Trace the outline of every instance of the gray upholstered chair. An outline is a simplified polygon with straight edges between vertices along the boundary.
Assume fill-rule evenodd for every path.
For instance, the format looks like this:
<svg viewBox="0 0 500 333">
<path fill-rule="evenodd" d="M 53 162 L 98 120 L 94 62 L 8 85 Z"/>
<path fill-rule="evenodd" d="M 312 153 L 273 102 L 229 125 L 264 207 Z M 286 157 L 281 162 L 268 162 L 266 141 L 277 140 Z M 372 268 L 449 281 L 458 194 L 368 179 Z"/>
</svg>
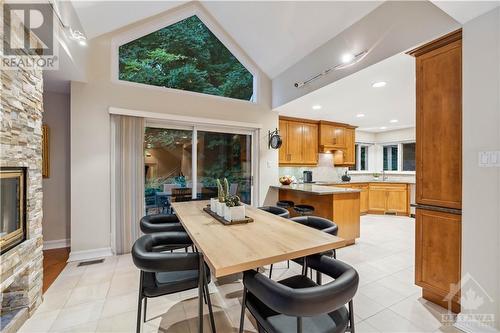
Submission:
<svg viewBox="0 0 500 333">
<path fill-rule="evenodd" d="M 259 333 L 304 332 L 313 333 L 326 332 L 333 333 L 354 332 L 354 317 L 352 300 L 358 288 L 359 279 L 357 271 L 347 264 L 327 256 L 321 255 L 306 257 L 308 266 L 333 278 L 333 281 L 323 285 L 319 285 L 305 275 L 297 275 L 278 282 L 270 279 L 264 275 L 253 270 L 244 272 L 243 282 L 244 288 L 239 333 L 243 332 L 245 308 L 247 308 L 257 321 Z"/>
</svg>

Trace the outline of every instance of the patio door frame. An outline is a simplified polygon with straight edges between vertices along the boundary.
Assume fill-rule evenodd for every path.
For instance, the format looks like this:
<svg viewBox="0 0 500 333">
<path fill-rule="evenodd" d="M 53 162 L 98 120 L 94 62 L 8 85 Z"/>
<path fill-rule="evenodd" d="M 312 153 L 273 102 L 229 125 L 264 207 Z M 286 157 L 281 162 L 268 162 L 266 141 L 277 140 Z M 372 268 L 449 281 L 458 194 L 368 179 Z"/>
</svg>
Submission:
<svg viewBox="0 0 500 333">
<path fill-rule="evenodd" d="M 233 134 L 249 135 L 251 139 L 251 177 L 250 196 L 251 200 L 250 204 L 253 206 L 257 206 L 259 202 L 259 154 L 260 148 L 259 146 L 260 128 L 254 128 L 238 127 L 233 125 L 229 126 L 206 123 L 201 122 L 197 123 L 162 119 L 146 118 L 144 124 L 145 127 L 183 130 L 188 130 L 192 131 L 192 173 L 191 177 L 194 190 L 197 186 L 198 182 L 197 175 L 197 135 L 198 131 Z M 196 199 L 197 194 L 196 191 L 192 191 L 192 198 Z"/>
</svg>

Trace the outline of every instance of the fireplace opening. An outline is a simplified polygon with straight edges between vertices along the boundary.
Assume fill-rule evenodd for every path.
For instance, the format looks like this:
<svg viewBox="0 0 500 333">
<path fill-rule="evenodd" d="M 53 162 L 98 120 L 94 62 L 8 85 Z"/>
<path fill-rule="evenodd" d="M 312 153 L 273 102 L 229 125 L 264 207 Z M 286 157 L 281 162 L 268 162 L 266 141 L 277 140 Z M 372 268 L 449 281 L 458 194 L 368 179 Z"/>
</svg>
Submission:
<svg viewBox="0 0 500 333">
<path fill-rule="evenodd" d="M 26 174 L 27 168 L 23 167 L 1 167 L 0 172 L 0 254 L 4 253 L 26 240 Z"/>
</svg>

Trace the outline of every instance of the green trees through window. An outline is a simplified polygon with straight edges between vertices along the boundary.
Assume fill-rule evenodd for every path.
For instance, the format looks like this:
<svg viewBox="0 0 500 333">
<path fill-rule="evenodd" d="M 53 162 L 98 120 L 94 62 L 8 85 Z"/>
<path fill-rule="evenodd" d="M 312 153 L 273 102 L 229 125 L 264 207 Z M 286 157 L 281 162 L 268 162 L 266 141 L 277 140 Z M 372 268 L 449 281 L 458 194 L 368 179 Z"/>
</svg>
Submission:
<svg viewBox="0 0 500 333">
<path fill-rule="evenodd" d="M 197 16 L 192 16 L 181 21 L 135 40 L 119 47 L 119 79 L 138 83 L 184 90 L 245 100 L 251 100 L 253 93 L 253 76 L 230 52 L 202 22 Z"/>
</svg>

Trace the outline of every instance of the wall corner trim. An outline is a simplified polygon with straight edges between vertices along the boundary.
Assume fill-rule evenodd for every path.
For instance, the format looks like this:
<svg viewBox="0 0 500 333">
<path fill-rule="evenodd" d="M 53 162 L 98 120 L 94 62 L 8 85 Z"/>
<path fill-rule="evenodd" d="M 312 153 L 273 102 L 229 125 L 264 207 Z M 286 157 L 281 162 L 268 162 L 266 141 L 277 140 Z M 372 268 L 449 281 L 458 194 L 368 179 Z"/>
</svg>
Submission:
<svg viewBox="0 0 500 333">
<path fill-rule="evenodd" d="M 70 247 L 70 239 L 61 239 L 57 240 L 53 240 L 45 241 L 43 243 L 43 250 L 48 250 L 52 249 L 65 248 Z"/>
<path fill-rule="evenodd" d="M 78 251 L 71 251 L 67 262 L 72 262 L 77 261 L 88 260 L 106 257 L 111 256 L 113 255 L 112 251 L 110 247 L 106 247 L 108 248 L 101 248 L 88 250 Z"/>
</svg>

